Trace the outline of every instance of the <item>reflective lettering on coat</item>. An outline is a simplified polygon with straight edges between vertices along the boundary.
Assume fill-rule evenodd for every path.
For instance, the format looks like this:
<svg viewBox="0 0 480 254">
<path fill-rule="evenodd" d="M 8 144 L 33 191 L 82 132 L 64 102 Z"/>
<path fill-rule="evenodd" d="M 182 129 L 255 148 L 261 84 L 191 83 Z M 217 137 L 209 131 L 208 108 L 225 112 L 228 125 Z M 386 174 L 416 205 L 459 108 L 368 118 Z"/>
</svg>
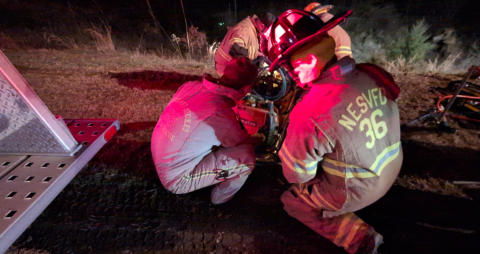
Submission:
<svg viewBox="0 0 480 254">
<path fill-rule="evenodd" d="M 360 111 L 362 114 L 366 112 L 367 112 L 368 108 L 368 106 L 365 102 L 365 100 L 362 96 L 358 96 L 355 101 L 356 101 L 357 105 L 360 107 Z"/>
<path fill-rule="evenodd" d="M 356 122 L 360 119 L 362 115 L 361 113 L 356 113 L 358 112 L 354 109 L 352 109 L 353 105 L 353 103 L 349 103 L 347 107 L 347 111 L 353 118 Z"/>
<path fill-rule="evenodd" d="M 185 108 L 184 111 L 185 116 L 184 123 L 182 129 L 183 131 L 187 133 L 190 132 L 191 123 L 192 119 L 192 113 L 190 109 L 189 108 Z"/>
<path fill-rule="evenodd" d="M 338 123 L 346 128 L 350 131 L 353 131 L 353 127 L 357 126 L 356 125 L 356 122 L 350 118 L 343 114 L 342 113 L 341 118 L 338 122 Z"/>
<path fill-rule="evenodd" d="M 161 131 L 165 137 L 167 137 L 172 143 L 176 136 L 174 133 L 177 133 L 181 127 L 182 131 L 187 133 L 191 131 L 191 126 L 193 114 L 189 107 L 189 103 L 179 98 L 173 98 L 167 107 L 166 111 L 163 116 L 160 123 L 161 127 Z M 179 116 L 183 116 L 183 123 L 181 122 L 182 125 L 178 126 L 176 125 L 178 124 L 176 120 Z"/>
<path fill-rule="evenodd" d="M 341 115 L 338 123 L 350 131 L 354 130 L 360 120 L 365 117 L 365 114 L 369 109 L 372 110 L 387 103 L 387 99 L 385 95 L 385 90 L 382 88 L 372 88 L 358 96 L 353 100 L 354 102 L 349 103 L 346 108 L 346 113 Z"/>
<path fill-rule="evenodd" d="M 369 95 L 372 99 L 375 105 L 376 108 L 378 106 L 377 101 L 379 97 L 377 95 L 377 91 L 380 89 L 376 88 L 372 88 L 374 89 L 369 89 L 368 91 Z"/>
<path fill-rule="evenodd" d="M 387 103 L 386 92 L 384 88 L 380 88 L 381 93 L 379 94 L 381 94 L 380 99 L 380 103 L 381 105 L 385 105 Z"/>
<path fill-rule="evenodd" d="M 162 133 L 163 133 L 172 143 L 175 138 L 175 135 L 167 129 L 165 125 L 164 124 L 161 128 Z"/>
</svg>

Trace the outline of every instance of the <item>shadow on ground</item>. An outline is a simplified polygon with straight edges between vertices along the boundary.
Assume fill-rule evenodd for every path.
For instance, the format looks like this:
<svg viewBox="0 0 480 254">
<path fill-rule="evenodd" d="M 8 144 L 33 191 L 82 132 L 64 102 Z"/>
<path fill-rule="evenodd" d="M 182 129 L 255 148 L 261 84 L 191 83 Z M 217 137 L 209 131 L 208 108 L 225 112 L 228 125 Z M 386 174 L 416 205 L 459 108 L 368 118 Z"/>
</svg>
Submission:
<svg viewBox="0 0 480 254">
<path fill-rule="evenodd" d="M 141 71 L 137 72 L 109 73 L 109 76 L 117 80 L 119 84 L 131 88 L 137 88 L 143 90 L 177 90 L 178 87 L 187 81 L 200 80 L 202 76 L 182 74 L 175 72 L 153 71 Z"/>
<path fill-rule="evenodd" d="M 402 168 L 402 174 L 413 174 L 425 176 L 432 176 L 448 180 L 459 180 L 480 181 L 480 152 L 476 150 L 463 148 L 458 148 L 451 146 L 436 146 L 431 144 L 411 141 L 404 141 L 402 143 L 404 154 L 404 160 Z"/>
<path fill-rule="evenodd" d="M 151 121 L 145 121 L 141 122 L 136 122 L 121 124 L 121 128 L 118 133 L 120 135 L 127 133 L 130 133 L 138 131 L 151 129 L 155 127 L 156 123 L 157 122 Z"/>
</svg>

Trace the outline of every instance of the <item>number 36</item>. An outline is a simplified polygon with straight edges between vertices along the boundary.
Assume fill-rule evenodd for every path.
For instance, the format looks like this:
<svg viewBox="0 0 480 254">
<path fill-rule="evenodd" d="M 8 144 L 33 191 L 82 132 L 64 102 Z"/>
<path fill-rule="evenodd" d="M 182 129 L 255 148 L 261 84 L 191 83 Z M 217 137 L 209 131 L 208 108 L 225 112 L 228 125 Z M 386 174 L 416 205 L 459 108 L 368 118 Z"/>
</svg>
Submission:
<svg viewBox="0 0 480 254">
<path fill-rule="evenodd" d="M 377 117 L 379 118 L 383 116 L 383 112 L 379 109 L 374 110 L 369 118 L 364 118 L 360 123 L 360 130 L 365 132 L 366 137 L 370 140 L 365 144 L 366 148 L 371 149 L 373 148 L 375 144 L 375 140 L 379 140 L 383 138 L 386 134 L 388 130 L 385 121 L 377 121 Z"/>
</svg>

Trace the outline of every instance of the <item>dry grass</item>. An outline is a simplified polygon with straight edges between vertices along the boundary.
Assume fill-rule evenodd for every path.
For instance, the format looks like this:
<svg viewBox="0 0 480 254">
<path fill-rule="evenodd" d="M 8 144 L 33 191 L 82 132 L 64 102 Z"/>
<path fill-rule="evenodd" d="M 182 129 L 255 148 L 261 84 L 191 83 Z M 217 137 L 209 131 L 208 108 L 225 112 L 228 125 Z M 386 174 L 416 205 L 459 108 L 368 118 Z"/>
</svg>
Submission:
<svg viewBox="0 0 480 254">
<path fill-rule="evenodd" d="M 200 60 L 213 61 L 213 57 L 216 49 L 219 45 L 218 41 L 211 44 L 208 43 L 206 33 L 198 30 L 198 27 L 190 26 L 187 31 L 188 33 L 183 36 L 178 36 L 175 34 L 171 34 L 170 39 L 172 45 L 174 45 L 176 52 L 186 59 L 195 59 Z"/>
<path fill-rule="evenodd" d="M 388 72 L 396 74 L 403 73 L 405 73 L 410 70 L 412 65 L 404 58 L 402 57 L 398 57 L 397 59 L 390 61 L 385 61 L 383 65 L 383 66 Z"/>
<path fill-rule="evenodd" d="M 107 25 L 103 25 L 103 27 L 95 26 L 93 26 L 90 28 L 83 30 L 93 38 L 95 42 L 95 46 L 98 51 L 103 52 L 111 51 L 115 51 L 115 46 L 112 39 L 111 26 Z"/>
<path fill-rule="evenodd" d="M 16 41 L 13 38 L 6 34 L 2 32 L 0 34 L 0 49 L 4 50 L 5 49 L 16 49 L 20 48 Z"/>
<path fill-rule="evenodd" d="M 465 72 L 464 64 L 458 64 L 466 61 L 462 57 L 462 52 L 458 52 L 453 54 L 449 55 L 445 58 L 435 57 L 433 60 L 431 59 L 424 61 L 417 62 L 413 62 L 402 57 L 398 57 L 397 59 L 393 60 L 380 59 L 381 64 L 385 69 L 391 73 L 398 74 L 410 73 L 421 74 L 433 75 L 440 74 L 444 75 L 447 74 L 456 74 L 460 73 Z"/>
<path fill-rule="evenodd" d="M 79 47 L 78 45 L 73 38 L 67 37 L 61 37 L 49 32 L 43 32 L 42 37 L 46 43 L 49 47 L 49 48 L 66 49 L 78 49 Z"/>
<path fill-rule="evenodd" d="M 430 74 L 439 73 L 445 74 L 446 73 L 453 73 L 463 71 L 465 70 L 459 70 L 457 65 L 456 64 L 456 63 L 460 58 L 462 54 L 460 53 L 455 53 L 457 54 L 452 54 L 447 56 L 443 61 L 440 61 L 438 57 L 433 60 L 428 60 L 425 66 L 425 72 Z"/>
<path fill-rule="evenodd" d="M 214 57 L 217 50 L 220 45 L 220 42 L 216 41 L 214 41 L 208 46 L 207 51 L 207 55 L 209 60 L 213 62 L 212 63 L 214 62 Z"/>
</svg>

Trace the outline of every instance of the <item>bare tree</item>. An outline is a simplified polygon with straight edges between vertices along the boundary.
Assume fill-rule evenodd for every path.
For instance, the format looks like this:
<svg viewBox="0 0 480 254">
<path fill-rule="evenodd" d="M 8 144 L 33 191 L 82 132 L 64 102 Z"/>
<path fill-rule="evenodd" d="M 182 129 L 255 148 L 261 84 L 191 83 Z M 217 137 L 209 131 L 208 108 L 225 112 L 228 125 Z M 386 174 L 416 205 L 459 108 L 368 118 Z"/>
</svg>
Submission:
<svg viewBox="0 0 480 254">
<path fill-rule="evenodd" d="M 186 17 L 183 3 L 183 0 L 180 0 L 180 2 L 181 6 L 184 19 L 185 27 L 185 29 L 187 41 L 188 52 L 191 52 L 191 46 L 190 42 L 189 33 Z"/>
<path fill-rule="evenodd" d="M 169 35 L 167 32 L 160 23 L 154 14 L 150 2 L 150 0 L 145 0 L 148 8 L 148 11 L 153 20 L 155 27 L 158 31 L 162 31 L 162 32 L 166 37 L 169 41 L 174 49 L 181 55 L 182 55 L 182 53 L 178 46 L 171 40 Z M 183 9 L 183 6 L 182 7 Z"/>
</svg>

